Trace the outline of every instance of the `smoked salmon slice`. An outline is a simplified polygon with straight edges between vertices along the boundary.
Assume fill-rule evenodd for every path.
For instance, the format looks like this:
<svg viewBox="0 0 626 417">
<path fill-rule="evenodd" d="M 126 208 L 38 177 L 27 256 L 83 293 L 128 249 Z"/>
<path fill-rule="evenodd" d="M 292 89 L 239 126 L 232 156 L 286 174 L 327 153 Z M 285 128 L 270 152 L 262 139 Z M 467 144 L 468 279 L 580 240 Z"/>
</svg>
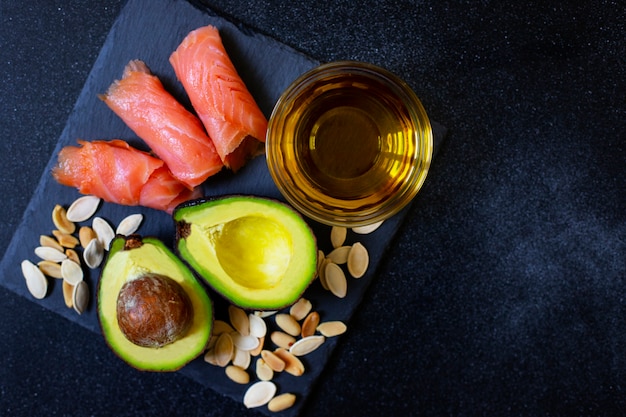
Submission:
<svg viewBox="0 0 626 417">
<path fill-rule="evenodd" d="M 220 171 L 223 165 L 212 141 L 205 131 L 201 121 L 174 98 L 165 88 L 157 76 L 153 75 L 145 63 L 140 60 L 133 60 L 128 63 L 123 72 L 123 77 L 113 82 L 106 93 L 99 96 L 150 148 L 167 166 L 174 177 L 191 188 L 199 185 L 212 175 Z"/>
<path fill-rule="evenodd" d="M 190 32 L 170 56 L 169 60 L 186 92 L 194 109 L 214 143 L 218 153 L 225 166 L 236 172 L 247 160 L 262 152 L 267 128 L 267 120 L 237 72 L 224 47 L 218 29 L 209 25 Z"/>
<path fill-rule="evenodd" d="M 97 196 L 108 202 L 131 206 L 138 205 L 172 213 L 173 209 L 182 202 L 200 196 L 200 188 L 191 189 L 173 177 L 163 161 L 147 153 L 132 147 L 123 140 L 115 139 L 108 141 L 89 141 L 78 140 L 79 146 L 66 146 L 59 151 L 57 164 L 53 167 L 52 175 L 60 184 L 77 188 L 81 194 Z"/>
</svg>

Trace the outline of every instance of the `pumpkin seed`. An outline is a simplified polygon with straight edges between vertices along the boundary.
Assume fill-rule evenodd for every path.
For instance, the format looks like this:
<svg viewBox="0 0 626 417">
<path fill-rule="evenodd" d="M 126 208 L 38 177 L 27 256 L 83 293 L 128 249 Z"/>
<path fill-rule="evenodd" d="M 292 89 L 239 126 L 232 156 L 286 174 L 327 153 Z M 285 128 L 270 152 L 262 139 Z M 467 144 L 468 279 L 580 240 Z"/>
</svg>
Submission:
<svg viewBox="0 0 626 417">
<path fill-rule="evenodd" d="M 284 313 L 280 313 L 275 316 L 275 320 L 277 325 L 286 333 L 292 336 L 298 336 L 301 331 L 301 327 L 294 317 L 289 314 Z"/>
<path fill-rule="evenodd" d="M 275 331 L 271 333 L 270 338 L 275 345 L 288 349 L 292 345 L 296 342 L 296 338 L 288 334 L 281 331 Z"/>
<path fill-rule="evenodd" d="M 52 233 L 56 238 L 59 244 L 64 248 L 75 248 L 80 243 L 78 239 L 71 234 L 64 233 L 59 230 L 53 230 Z"/>
<path fill-rule="evenodd" d="M 347 293 L 347 281 L 344 273 L 340 266 L 331 262 L 326 265 L 325 270 L 325 274 L 326 282 L 330 291 L 336 296 L 340 298 L 344 298 Z"/>
<path fill-rule="evenodd" d="M 51 247 L 47 246 L 38 246 L 34 251 L 37 256 L 43 260 L 46 260 L 56 262 L 60 262 L 67 259 L 67 255 L 63 252 Z"/>
<path fill-rule="evenodd" d="M 51 247 L 63 253 L 64 249 L 58 241 L 54 238 L 50 236 L 46 235 L 40 235 L 40 239 L 39 240 L 40 246 Z"/>
<path fill-rule="evenodd" d="M 308 354 L 312 352 L 321 346 L 325 341 L 325 336 L 321 335 L 313 335 L 300 339 L 289 348 L 289 352 L 296 356 L 303 356 Z"/>
<path fill-rule="evenodd" d="M 249 367 L 251 360 L 251 356 L 249 352 L 240 349 L 235 347 L 233 356 L 232 360 L 232 364 L 241 367 L 242 369 L 246 369 Z"/>
<path fill-rule="evenodd" d="M 217 336 L 214 334 L 212 334 L 207 342 L 206 347 L 205 345 L 205 350 L 209 350 L 213 349 L 217 340 L 218 336 Z"/>
<path fill-rule="evenodd" d="M 286 349 L 282 348 L 279 348 L 274 351 L 274 354 L 282 360 L 285 364 L 284 371 L 292 375 L 297 376 L 301 376 L 304 372 L 305 369 L 303 364 L 300 359 Z"/>
<path fill-rule="evenodd" d="M 42 299 L 47 295 L 48 282 L 42 271 L 34 264 L 28 260 L 22 260 L 21 267 L 22 273 L 25 279 L 27 288 L 33 297 L 37 299 Z"/>
<path fill-rule="evenodd" d="M 74 286 L 73 286 L 67 282 L 68 281 L 63 280 L 62 285 L 63 296 L 65 304 L 68 308 L 73 308 L 73 296 Z"/>
<path fill-rule="evenodd" d="M 79 230 L 79 235 L 78 233 L 80 245 L 84 248 L 86 248 L 91 241 L 91 240 L 96 239 L 97 239 L 97 235 L 93 229 L 89 226 L 82 226 Z"/>
<path fill-rule="evenodd" d="M 225 372 L 229 379 L 239 384 L 245 384 L 249 383 L 250 379 L 249 374 L 242 368 L 238 366 L 234 365 L 230 365 L 225 368 Z"/>
<path fill-rule="evenodd" d="M 53 208 L 52 215 L 52 219 L 53 223 L 57 229 L 64 233 L 71 234 L 75 231 L 76 226 L 72 221 L 68 220 L 66 210 L 63 206 L 58 204 Z"/>
<path fill-rule="evenodd" d="M 314 278 L 318 278 L 319 276 L 321 267 L 322 267 L 325 260 L 325 255 L 323 251 L 318 249 L 317 263 L 316 270 L 314 276 Z"/>
<path fill-rule="evenodd" d="M 269 401 L 268 406 L 268 410 L 274 412 L 278 412 L 283 411 L 291 407 L 295 404 L 296 398 L 295 394 L 289 393 L 283 393 L 273 398 Z"/>
<path fill-rule="evenodd" d="M 312 308 L 312 304 L 309 300 L 304 298 L 300 298 L 297 302 L 292 305 L 289 311 L 289 314 L 294 317 L 295 320 L 299 321 L 305 318 Z"/>
<path fill-rule="evenodd" d="M 60 263 L 46 260 L 43 260 L 37 263 L 38 267 L 46 276 L 59 279 L 62 279 Z"/>
<path fill-rule="evenodd" d="M 269 317 L 277 313 L 277 311 L 275 310 L 269 310 L 265 311 L 255 311 L 254 314 L 255 315 L 260 317 L 263 318 Z"/>
<path fill-rule="evenodd" d="M 251 335 L 257 338 L 262 338 L 266 335 L 267 327 L 265 321 L 260 317 L 253 314 L 248 314 L 249 326 L 250 335 Z"/>
<path fill-rule="evenodd" d="M 257 348 L 259 344 L 259 340 L 257 337 L 250 335 L 243 335 L 237 332 L 233 332 L 231 335 L 232 340 L 236 348 L 246 351 L 250 351 Z"/>
<path fill-rule="evenodd" d="M 343 246 L 333 249 L 326 257 L 334 263 L 341 265 L 347 262 L 349 251 L 350 253 L 351 246 Z"/>
<path fill-rule="evenodd" d="M 96 234 L 104 250 L 109 251 L 111 241 L 115 238 L 115 233 L 113 229 L 109 223 L 104 219 L 100 217 L 94 217 L 92 221 L 92 228 Z"/>
<path fill-rule="evenodd" d="M 75 286 L 83 280 L 84 275 L 81 267 L 75 262 L 69 259 L 64 259 L 61 264 L 61 272 L 63 279 L 73 286 Z"/>
<path fill-rule="evenodd" d="M 316 329 L 320 321 L 320 315 L 316 311 L 312 311 L 314 312 L 309 313 L 305 319 L 302 325 L 302 329 L 301 333 L 302 337 L 306 337 L 315 334 Z"/>
<path fill-rule="evenodd" d="M 215 363 L 217 366 L 224 367 L 228 365 L 232 358 L 234 353 L 234 345 L 231 337 L 229 333 L 222 333 L 218 338 L 214 347 Z"/>
<path fill-rule="evenodd" d="M 210 364 L 215 366 L 219 366 L 217 362 L 216 352 L 215 351 L 215 347 L 213 347 L 206 351 L 204 355 L 204 361 Z"/>
<path fill-rule="evenodd" d="M 257 377 L 261 380 L 268 381 L 274 378 L 274 372 L 270 366 L 264 361 L 262 357 L 257 359 L 255 369 Z"/>
<path fill-rule="evenodd" d="M 355 278 L 361 278 L 365 273 L 369 265 L 369 255 L 367 250 L 360 242 L 356 242 L 352 247 L 348 255 L 347 264 L 347 268 L 351 276 Z"/>
<path fill-rule="evenodd" d="M 222 320 L 216 319 L 214 322 L 212 331 L 213 335 L 218 336 L 222 333 L 226 332 L 227 333 L 231 333 L 235 331 L 233 327 L 229 324 L 226 322 Z"/>
<path fill-rule="evenodd" d="M 368 234 L 373 232 L 379 228 L 383 223 L 383 221 L 380 221 L 375 223 L 367 225 L 355 227 L 351 228 L 353 232 L 359 234 Z"/>
<path fill-rule="evenodd" d="M 76 223 L 85 221 L 92 217 L 97 210 L 101 201 L 101 199 L 97 197 L 88 195 L 80 197 L 71 204 L 67 210 L 66 216 L 68 220 Z"/>
<path fill-rule="evenodd" d="M 127 236 L 132 234 L 136 232 L 140 225 L 143 220 L 143 215 L 139 213 L 137 214 L 133 214 L 126 217 L 120 222 L 116 230 L 116 234 L 124 235 Z"/>
<path fill-rule="evenodd" d="M 318 271 L 320 282 L 320 283 L 325 290 L 329 290 L 329 289 L 326 276 L 326 268 L 327 264 L 332 263 L 329 259 L 325 258 L 324 258 Z"/>
<path fill-rule="evenodd" d="M 242 335 L 246 336 L 250 334 L 250 325 L 248 316 L 243 309 L 240 308 L 233 305 L 229 305 L 228 311 L 230 322 L 234 329 Z"/>
<path fill-rule="evenodd" d="M 346 239 L 347 235 L 347 230 L 345 227 L 337 226 L 333 226 L 331 229 L 330 238 L 333 248 L 337 248 L 343 245 Z"/>
<path fill-rule="evenodd" d="M 261 357 L 270 368 L 275 372 L 282 372 L 285 368 L 285 362 L 279 357 L 271 351 L 265 349 L 261 351 Z"/>
<path fill-rule="evenodd" d="M 244 405 L 248 408 L 253 408 L 262 406 L 268 403 L 274 396 L 276 392 L 277 388 L 273 382 L 269 381 L 258 381 L 250 386 L 247 390 L 244 395 L 243 401 Z"/>
<path fill-rule="evenodd" d="M 83 258 L 87 266 L 92 269 L 98 268 L 102 262 L 104 258 L 104 250 L 100 242 L 97 238 L 93 238 L 87 245 L 84 250 L 83 254 Z"/>
<path fill-rule="evenodd" d="M 80 281 L 74 286 L 72 294 L 72 304 L 73 308 L 78 314 L 82 314 L 86 309 L 88 305 L 89 301 L 89 289 L 87 283 L 84 281 Z"/>
<path fill-rule="evenodd" d="M 318 324 L 317 330 L 323 335 L 327 337 L 333 337 L 342 334 L 347 330 L 347 326 L 343 322 L 339 321 L 330 321 L 326 322 Z"/>
</svg>

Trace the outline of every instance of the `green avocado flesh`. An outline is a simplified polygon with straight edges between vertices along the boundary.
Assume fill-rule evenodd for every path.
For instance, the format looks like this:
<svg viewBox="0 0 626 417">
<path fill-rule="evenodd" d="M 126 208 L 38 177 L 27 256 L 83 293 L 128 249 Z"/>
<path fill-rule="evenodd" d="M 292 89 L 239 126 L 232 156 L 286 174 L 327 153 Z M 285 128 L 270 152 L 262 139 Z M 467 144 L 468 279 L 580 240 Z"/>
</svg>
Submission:
<svg viewBox="0 0 626 417">
<path fill-rule="evenodd" d="M 245 196 L 228 196 L 211 200 L 197 200 L 178 207 L 173 214 L 177 229 L 176 247 L 181 257 L 216 291 L 232 303 L 246 309 L 269 310 L 277 309 L 293 304 L 302 294 L 314 278 L 317 262 L 317 249 L 315 237 L 307 224 L 294 209 L 278 201 L 259 197 Z"/>
<path fill-rule="evenodd" d="M 101 328 L 107 343 L 118 356 L 130 365 L 140 370 L 153 371 L 173 371 L 179 369 L 202 353 L 208 342 L 213 322 L 213 307 L 205 289 L 182 261 L 178 258 L 158 239 L 134 235 L 129 237 L 117 236 L 112 242 L 107 260 L 103 268 L 98 287 L 98 314 Z M 118 297 L 125 283 L 145 278 L 147 276 L 167 277 L 180 285 L 173 284 L 178 289 L 182 288 L 187 296 L 193 315 L 185 331 L 174 340 L 160 347 L 144 347 L 130 341 L 122 330 L 118 321 Z"/>
</svg>

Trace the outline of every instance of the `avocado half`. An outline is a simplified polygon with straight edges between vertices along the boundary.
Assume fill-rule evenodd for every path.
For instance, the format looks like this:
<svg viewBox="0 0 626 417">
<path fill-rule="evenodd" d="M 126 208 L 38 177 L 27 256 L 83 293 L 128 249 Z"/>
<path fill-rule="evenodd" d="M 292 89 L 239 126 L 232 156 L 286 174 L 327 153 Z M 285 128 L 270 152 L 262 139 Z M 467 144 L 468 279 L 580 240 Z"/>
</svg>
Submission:
<svg viewBox="0 0 626 417">
<path fill-rule="evenodd" d="M 185 264 L 157 238 L 143 237 L 137 235 L 125 236 L 118 235 L 111 243 L 109 254 L 103 268 L 98 286 L 98 316 L 103 334 L 108 345 L 119 357 L 130 365 L 140 370 L 165 372 L 177 370 L 201 354 L 208 343 L 213 323 L 213 308 L 212 303 L 205 289 Z M 163 277 L 175 281 L 177 288 L 184 290 L 192 309 L 192 316 L 185 332 L 175 340 L 160 347 L 144 347 L 130 341 L 120 327 L 118 320 L 118 298 L 124 285 L 134 280 L 138 280 L 149 275 Z"/>
<path fill-rule="evenodd" d="M 180 256 L 217 292 L 233 304 L 248 310 L 276 310 L 295 303 L 315 277 L 317 261 L 317 248 L 315 236 L 300 214 L 288 205 L 276 200 L 255 196 L 233 195 L 209 199 L 197 199 L 182 204 L 174 210 L 173 215 L 176 226 L 176 248 Z"/>
</svg>

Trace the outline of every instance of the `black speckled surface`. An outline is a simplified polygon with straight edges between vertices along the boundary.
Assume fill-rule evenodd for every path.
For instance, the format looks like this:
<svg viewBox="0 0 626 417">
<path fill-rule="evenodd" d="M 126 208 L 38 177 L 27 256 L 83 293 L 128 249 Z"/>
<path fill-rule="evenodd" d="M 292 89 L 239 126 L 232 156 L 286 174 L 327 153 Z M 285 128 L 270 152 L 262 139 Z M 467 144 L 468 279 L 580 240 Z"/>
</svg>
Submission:
<svg viewBox="0 0 626 417">
<path fill-rule="evenodd" d="M 433 173 L 410 211 L 403 230 L 391 244 L 387 258 L 313 392 L 303 415 L 421 415 L 506 415 L 519 416 L 622 415 L 626 409 L 624 382 L 626 375 L 626 201 L 625 8 L 621 2 L 597 1 L 566 5 L 561 2 L 331 2 L 210 1 L 212 7 L 321 61 L 350 58 L 382 65 L 404 77 L 421 98 L 430 116 L 449 128 L 448 137 L 433 164 Z M 23 213 L 108 32 L 124 2 L 42 1 L 19 2 L 10 0 L 0 3 L 0 104 L 1 161 L 5 174 L 1 178 L 2 254 Z M 257 415 L 182 376 L 140 373 L 120 364 L 99 337 L 0 287 L 1 334 L 0 415 L 117 416 L 166 415 L 195 416 Z"/>
</svg>

